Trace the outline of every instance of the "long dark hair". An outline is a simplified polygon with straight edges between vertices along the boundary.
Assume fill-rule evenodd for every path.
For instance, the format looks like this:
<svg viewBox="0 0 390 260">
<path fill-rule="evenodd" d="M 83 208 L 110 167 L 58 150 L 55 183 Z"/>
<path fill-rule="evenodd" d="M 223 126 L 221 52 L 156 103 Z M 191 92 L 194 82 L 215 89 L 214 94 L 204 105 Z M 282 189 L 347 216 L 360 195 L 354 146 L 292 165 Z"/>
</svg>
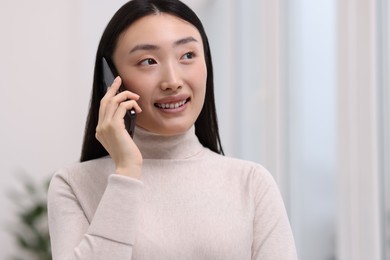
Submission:
<svg viewBox="0 0 390 260">
<path fill-rule="evenodd" d="M 178 0 L 132 0 L 123 5 L 115 14 L 110 21 L 104 31 L 99 44 L 96 56 L 94 74 L 92 95 L 90 105 L 85 131 L 80 162 L 102 157 L 109 154 L 95 137 L 95 133 L 98 121 L 98 114 L 101 100 L 104 94 L 101 86 L 103 81 L 102 72 L 102 58 L 105 57 L 112 68 L 114 68 L 113 63 L 111 58 L 115 49 L 119 36 L 135 21 L 145 16 L 155 14 L 161 12 L 173 15 L 182 19 L 194 25 L 198 30 L 202 38 L 204 49 L 207 73 L 205 101 L 202 110 L 195 123 L 195 132 L 202 145 L 219 154 L 224 154 L 221 144 L 218 127 L 214 96 L 213 72 L 211 55 L 208 40 L 202 24 L 196 14 L 187 6 Z"/>
</svg>

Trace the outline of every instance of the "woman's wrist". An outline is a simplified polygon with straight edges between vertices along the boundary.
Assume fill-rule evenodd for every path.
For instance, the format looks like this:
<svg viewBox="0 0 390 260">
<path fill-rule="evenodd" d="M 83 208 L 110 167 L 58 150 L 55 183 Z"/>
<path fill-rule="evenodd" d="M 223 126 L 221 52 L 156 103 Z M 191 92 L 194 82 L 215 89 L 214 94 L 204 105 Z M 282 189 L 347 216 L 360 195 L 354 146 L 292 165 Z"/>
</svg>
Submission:
<svg viewBox="0 0 390 260">
<path fill-rule="evenodd" d="M 122 167 L 120 166 L 116 167 L 116 174 L 133 178 L 138 179 L 140 179 L 141 175 L 142 168 L 142 164 L 140 165 L 122 166 Z"/>
</svg>

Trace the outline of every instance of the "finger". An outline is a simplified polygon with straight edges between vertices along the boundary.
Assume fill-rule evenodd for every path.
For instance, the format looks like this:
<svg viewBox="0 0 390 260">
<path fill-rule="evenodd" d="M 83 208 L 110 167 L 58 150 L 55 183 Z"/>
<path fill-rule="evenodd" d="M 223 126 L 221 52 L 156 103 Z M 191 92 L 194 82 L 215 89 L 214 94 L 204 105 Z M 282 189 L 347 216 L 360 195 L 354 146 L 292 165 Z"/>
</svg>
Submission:
<svg viewBox="0 0 390 260">
<path fill-rule="evenodd" d="M 140 99 L 138 95 L 121 93 L 109 99 L 107 99 L 104 105 L 104 111 L 101 115 L 102 122 L 106 122 L 106 121 L 111 119 L 117 111 L 117 109 L 121 106 L 125 106 L 126 109 L 129 110 L 133 108 L 136 109 L 137 113 L 142 111 L 134 99 Z M 129 97 L 135 98 L 133 99 L 134 100 L 129 99 Z M 135 101 L 133 102 L 127 102 L 129 101 Z"/>
<path fill-rule="evenodd" d="M 106 140 L 107 136 L 112 139 L 112 137 L 119 136 L 114 132 L 118 133 L 121 131 L 126 130 L 124 119 L 126 114 L 128 110 L 133 109 L 138 113 L 142 112 L 142 110 L 139 106 L 136 101 L 132 100 L 128 100 L 119 104 L 113 116 L 107 116 L 108 112 L 103 119 L 101 119 L 96 129 L 96 137 L 101 143 L 105 145 L 106 149 L 108 149 L 111 143 Z M 107 133 L 111 133 L 108 136 Z"/>
<path fill-rule="evenodd" d="M 116 101 L 114 102 L 120 103 L 129 100 L 139 100 L 140 96 L 134 93 L 127 90 L 124 91 L 119 93 L 113 98 Z"/>
<path fill-rule="evenodd" d="M 120 93 L 119 93 L 110 99 L 106 98 L 108 99 L 105 102 L 105 112 L 103 116 L 109 118 L 113 116 L 120 104 L 129 100 L 135 100 L 135 101 L 139 100 L 140 96 L 127 90 Z M 135 107 L 136 111 L 141 112 L 141 110 L 137 104 Z M 129 107 L 128 110 L 130 109 Z"/>
<path fill-rule="evenodd" d="M 122 80 L 120 76 L 117 76 L 114 80 L 110 87 L 107 90 L 107 92 L 105 96 L 110 97 L 115 96 L 118 92 L 119 89 L 122 83 Z"/>
<path fill-rule="evenodd" d="M 141 113 L 142 111 L 141 107 L 138 104 L 135 100 L 127 100 L 129 101 L 122 102 L 118 107 L 113 116 L 113 120 L 123 120 L 124 117 L 129 110 L 133 109 L 137 112 L 135 113 Z"/>
<path fill-rule="evenodd" d="M 110 102 L 111 97 L 115 97 L 121 85 L 122 81 L 120 77 L 119 76 L 115 78 L 111 86 L 109 87 L 108 88 L 106 93 L 100 102 L 99 115 L 99 120 L 105 118 L 107 110 L 107 107 Z"/>
</svg>

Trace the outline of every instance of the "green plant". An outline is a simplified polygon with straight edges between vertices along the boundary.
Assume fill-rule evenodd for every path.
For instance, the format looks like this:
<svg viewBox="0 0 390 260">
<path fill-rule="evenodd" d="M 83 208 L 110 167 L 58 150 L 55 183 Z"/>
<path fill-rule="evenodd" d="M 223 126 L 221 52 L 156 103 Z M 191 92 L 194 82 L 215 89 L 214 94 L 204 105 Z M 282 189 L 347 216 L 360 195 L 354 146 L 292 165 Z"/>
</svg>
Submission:
<svg viewBox="0 0 390 260">
<path fill-rule="evenodd" d="M 17 255 L 12 257 L 13 260 L 29 259 L 44 260 L 51 260 L 50 241 L 47 218 L 47 191 L 49 182 L 47 180 L 42 184 L 35 183 L 31 178 L 24 176 L 22 180 L 22 191 L 12 193 L 11 198 L 14 204 L 18 206 L 17 213 L 17 224 L 11 228 L 11 233 L 13 234 L 19 248 Z M 27 258 L 23 258 L 20 254 L 23 254 Z"/>
</svg>

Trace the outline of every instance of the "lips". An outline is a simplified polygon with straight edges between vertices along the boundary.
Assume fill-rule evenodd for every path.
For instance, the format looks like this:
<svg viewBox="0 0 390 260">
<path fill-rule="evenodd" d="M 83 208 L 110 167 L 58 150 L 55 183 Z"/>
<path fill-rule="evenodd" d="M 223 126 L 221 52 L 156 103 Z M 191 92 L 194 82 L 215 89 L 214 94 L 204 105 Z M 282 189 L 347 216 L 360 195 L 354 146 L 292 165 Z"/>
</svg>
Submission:
<svg viewBox="0 0 390 260">
<path fill-rule="evenodd" d="M 179 108 L 183 106 L 188 102 L 190 101 L 190 98 L 189 98 L 178 101 L 168 102 L 157 103 L 153 104 L 156 105 L 154 106 L 160 109 L 175 109 Z"/>
</svg>

